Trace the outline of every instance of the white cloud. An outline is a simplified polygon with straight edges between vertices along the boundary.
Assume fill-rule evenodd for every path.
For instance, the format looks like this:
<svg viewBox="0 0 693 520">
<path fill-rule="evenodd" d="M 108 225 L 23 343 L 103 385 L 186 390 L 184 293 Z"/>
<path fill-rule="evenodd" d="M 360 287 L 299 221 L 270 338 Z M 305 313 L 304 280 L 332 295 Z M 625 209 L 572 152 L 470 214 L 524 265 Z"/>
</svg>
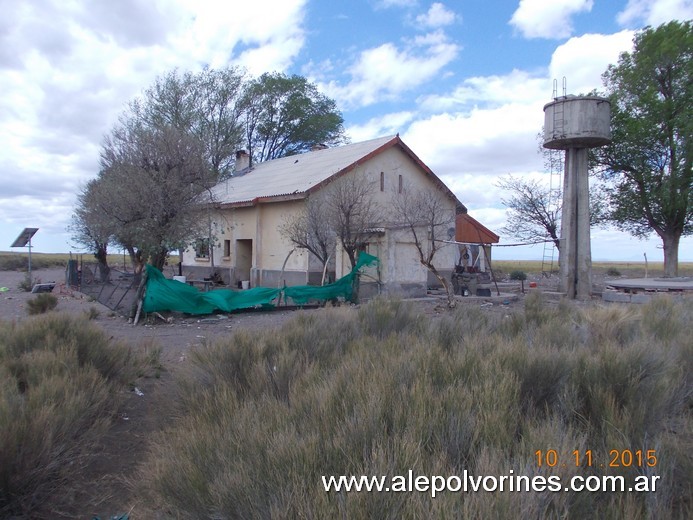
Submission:
<svg viewBox="0 0 693 520">
<path fill-rule="evenodd" d="M 251 9 L 239 9 L 227 1 L 162 0 L 83 3 L 58 0 L 44 0 L 40 2 L 3 2 L 0 23 L 0 143 L 0 220 L 19 226 L 35 225 L 60 235 L 65 230 L 79 185 L 97 174 L 100 142 L 127 102 L 151 84 L 156 76 L 177 67 L 184 70 L 197 70 L 206 65 L 214 67 L 245 63 L 252 72 L 286 70 L 303 46 L 304 31 L 302 27 L 306 0 L 257 0 Z"/>
<path fill-rule="evenodd" d="M 240 8 L 226 0 L 208 0 L 204 2 L 193 0 L 181 0 L 184 4 L 185 13 L 179 13 L 179 17 L 189 19 L 190 23 L 185 31 L 179 31 L 173 39 L 174 47 L 192 60 L 214 67 L 224 66 L 235 59 L 235 55 L 246 50 L 244 46 L 258 51 L 255 56 L 270 57 L 273 61 L 266 62 L 244 63 L 262 71 L 282 70 L 292 61 L 303 42 L 302 24 L 307 0 L 258 0 L 252 4 L 252 8 Z M 271 51 L 263 48 L 272 47 Z"/>
<path fill-rule="evenodd" d="M 399 131 L 405 141 L 450 187 L 469 208 L 503 211 L 499 200 L 505 195 L 494 185 L 498 178 L 511 172 L 516 175 L 548 180 L 548 175 L 543 172 L 543 158 L 539 152 L 538 136 L 544 123 L 543 106 L 551 100 L 552 79 L 567 76 L 569 93 L 585 93 L 601 86 L 601 75 L 609 64 L 616 61 L 620 52 L 631 49 L 633 32 L 623 31 L 612 35 L 588 35 L 572 38 L 555 49 L 548 68 L 541 73 L 516 70 L 504 75 L 478 76 L 465 79 L 447 94 L 422 96 L 417 102 L 418 113 L 400 112 L 369 120 L 365 125 L 348 128 L 353 139 L 359 140 Z M 495 212 L 497 223 L 500 214 Z"/>
<path fill-rule="evenodd" d="M 376 0 L 375 7 L 379 9 L 383 9 L 395 7 L 399 8 L 406 7 L 411 7 L 417 5 L 417 0 Z"/>
<path fill-rule="evenodd" d="M 623 26 L 628 26 L 634 24 L 639 24 L 655 26 L 665 23 L 672 20 L 688 20 L 693 18 L 693 0 L 629 0 L 624 10 L 617 15 L 617 22 Z"/>
<path fill-rule="evenodd" d="M 479 76 L 465 79 L 448 94 L 422 97 L 418 101 L 419 115 L 402 134 L 405 141 L 451 188 L 468 207 L 480 210 L 503 210 L 500 201 L 504 194 L 494 185 L 499 177 L 510 174 L 548 181 L 548 174 L 543 171 L 543 158 L 539 152 L 540 143 L 537 137 L 544 123 L 543 106 L 551 100 L 552 79 L 567 76 L 569 93 L 584 93 L 601 86 L 601 75 L 609 64 L 616 61 L 620 52 L 631 49 L 632 31 L 623 31 L 613 35 L 588 35 L 572 38 L 554 51 L 548 69 L 539 74 L 516 69 L 505 75 Z M 501 212 L 494 212 L 495 219 L 488 224 L 502 226 Z"/>
<path fill-rule="evenodd" d="M 542 103 L 529 104 L 511 103 L 491 109 L 473 109 L 469 112 L 443 113 L 413 122 L 404 134 L 404 139 L 435 172 L 441 175 L 457 176 L 462 174 L 485 175 L 505 174 L 510 171 L 534 171 L 541 168 L 541 159 L 537 153 L 536 135 L 541 129 L 543 122 Z"/>
<path fill-rule="evenodd" d="M 427 12 L 416 17 L 416 22 L 424 27 L 435 28 L 451 24 L 455 22 L 456 16 L 454 12 L 446 8 L 442 3 L 437 2 L 432 4 Z"/>
<path fill-rule="evenodd" d="M 399 95 L 429 81 L 438 75 L 445 66 L 455 59 L 459 51 L 458 45 L 449 41 L 442 32 L 438 31 L 412 40 L 406 48 L 400 49 L 390 42 L 361 52 L 358 59 L 347 71 L 352 76 L 348 83 L 342 84 L 332 81 L 322 85 L 322 90 L 341 104 L 351 107 L 363 107 L 384 99 L 394 99 Z"/>
<path fill-rule="evenodd" d="M 570 17 L 580 12 L 591 11 L 593 4 L 593 0 L 520 0 L 520 4 L 514 13 L 509 23 L 519 30 L 525 38 L 539 38 L 560 39 L 568 37 L 572 34 L 573 30 Z"/>
<path fill-rule="evenodd" d="M 366 123 L 359 125 L 351 125 L 346 128 L 346 132 L 352 142 L 359 142 L 385 135 L 392 135 L 400 132 L 414 119 L 415 113 L 404 111 L 406 112 L 390 113 L 380 117 L 370 119 Z"/>
<path fill-rule="evenodd" d="M 568 94 L 585 94 L 594 89 L 602 89 L 601 74 L 606 71 L 608 65 L 617 63 L 619 55 L 625 51 L 630 51 L 632 47 L 633 31 L 624 30 L 618 33 L 609 35 L 589 34 L 572 38 L 557 48 L 553 53 L 549 70 L 550 77 L 558 80 L 559 90 L 558 95 L 562 95 L 561 88 L 561 78 L 566 77 Z"/>
<path fill-rule="evenodd" d="M 512 103 L 536 103 L 550 98 L 547 81 L 545 77 L 520 70 L 513 70 L 508 74 L 467 78 L 450 93 L 442 95 L 429 95 L 418 100 L 418 107 L 431 113 L 450 110 L 459 110 L 465 107 L 481 106 L 497 106 Z"/>
</svg>

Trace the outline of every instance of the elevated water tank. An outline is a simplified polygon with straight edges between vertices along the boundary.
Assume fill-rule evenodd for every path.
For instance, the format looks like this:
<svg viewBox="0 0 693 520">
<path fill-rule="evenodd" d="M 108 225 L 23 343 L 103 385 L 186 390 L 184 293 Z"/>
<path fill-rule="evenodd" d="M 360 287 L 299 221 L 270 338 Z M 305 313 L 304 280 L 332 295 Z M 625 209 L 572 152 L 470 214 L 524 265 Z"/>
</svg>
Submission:
<svg viewBox="0 0 693 520">
<path fill-rule="evenodd" d="M 610 116 L 610 103 L 607 99 L 595 96 L 569 96 L 557 97 L 554 101 L 545 105 L 544 148 L 567 150 L 573 148 L 589 148 L 602 146 L 611 143 Z"/>
</svg>

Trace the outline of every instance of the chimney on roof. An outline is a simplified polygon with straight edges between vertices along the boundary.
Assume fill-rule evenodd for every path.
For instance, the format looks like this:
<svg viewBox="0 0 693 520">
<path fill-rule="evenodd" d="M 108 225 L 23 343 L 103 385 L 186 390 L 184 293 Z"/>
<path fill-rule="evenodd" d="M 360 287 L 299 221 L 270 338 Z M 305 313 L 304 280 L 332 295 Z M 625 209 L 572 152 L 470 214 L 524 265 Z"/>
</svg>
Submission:
<svg viewBox="0 0 693 520">
<path fill-rule="evenodd" d="M 327 149 L 328 147 L 326 144 L 322 143 L 315 143 L 317 144 L 313 144 L 311 148 L 311 151 L 315 151 Z"/>
<path fill-rule="evenodd" d="M 249 171 L 250 165 L 250 155 L 244 150 L 239 150 L 235 152 L 236 158 L 233 173 L 234 176 L 239 176 L 243 175 Z"/>
</svg>

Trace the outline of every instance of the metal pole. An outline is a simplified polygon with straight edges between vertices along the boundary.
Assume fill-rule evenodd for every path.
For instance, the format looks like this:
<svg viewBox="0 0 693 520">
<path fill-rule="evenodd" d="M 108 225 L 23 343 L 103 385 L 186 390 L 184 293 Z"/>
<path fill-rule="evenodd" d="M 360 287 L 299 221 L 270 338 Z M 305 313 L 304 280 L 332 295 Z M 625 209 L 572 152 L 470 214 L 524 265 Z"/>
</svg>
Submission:
<svg viewBox="0 0 693 520">
<path fill-rule="evenodd" d="M 29 238 L 28 245 L 28 268 L 29 280 L 29 284 L 33 286 L 32 270 L 31 259 L 31 251 L 32 247 L 31 242 L 31 238 Z"/>
</svg>

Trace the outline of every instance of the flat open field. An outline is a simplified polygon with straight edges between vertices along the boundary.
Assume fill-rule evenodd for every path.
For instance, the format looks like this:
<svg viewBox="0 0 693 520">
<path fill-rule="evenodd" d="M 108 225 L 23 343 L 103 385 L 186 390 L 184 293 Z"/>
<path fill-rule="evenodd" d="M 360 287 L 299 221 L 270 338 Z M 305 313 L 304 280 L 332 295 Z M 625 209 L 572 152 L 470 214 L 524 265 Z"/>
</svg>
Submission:
<svg viewBox="0 0 693 520">
<path fill-rule="evenodd" d="M 661 276 L 663 272 L 663 264 L 659 262 L 644 262 L 594 261 L 593 268 L 596 275 L 603 274 L 617 269 L 625 278 L 645 276 L 646 270 L 649 277 Z M 39 253 L 32 253 L 32 264 L 35 269 L 64 267 L 70 259 L 92 262 L 94 258 L 89 254 L 73 254 L 59 253 L 55 254 Z M 533 274 L 542 273 L 542 262 L 535 260 L 493 260 L 493 269 L 506 275 L 513 271 L 518 270 Z M 28 262 L 28 254 L 21 252 L 0 252 L 0 270 L 25 270 Z M 118 268 L 127 268 L 130 261 L 121 254 L 109 255 L 109 265 Z M 693 262 L 679 262 L 679 276 L 693 276 Z M 177 265 L 179 258 L 175 255 L 170 255 L 168 265 L 173 266 Z"/>
<path fill-rule="evenodd" d="M 602 262 L 593 262 L 593 271 L 597 274 L 605 274 L 610 271 L 615 270 L 619 271 L 623 277 L 629 278 L 636 277 L 645 277 L 646 267 L 645 262 Z M 512 260 L 498 260 L 493 262 L 493 268 L 501 271 L 506 274 L 516 270 L 524 271 L 527 273 L 540 273 L 542 270 L 542 261 Z M 648 262 L 647 269 L 649 277 L 663 276 L 663 264 L 660 262 Z M 693 262 L 679 262 L 679 276 L 693 276 Z"/>
</svg>

